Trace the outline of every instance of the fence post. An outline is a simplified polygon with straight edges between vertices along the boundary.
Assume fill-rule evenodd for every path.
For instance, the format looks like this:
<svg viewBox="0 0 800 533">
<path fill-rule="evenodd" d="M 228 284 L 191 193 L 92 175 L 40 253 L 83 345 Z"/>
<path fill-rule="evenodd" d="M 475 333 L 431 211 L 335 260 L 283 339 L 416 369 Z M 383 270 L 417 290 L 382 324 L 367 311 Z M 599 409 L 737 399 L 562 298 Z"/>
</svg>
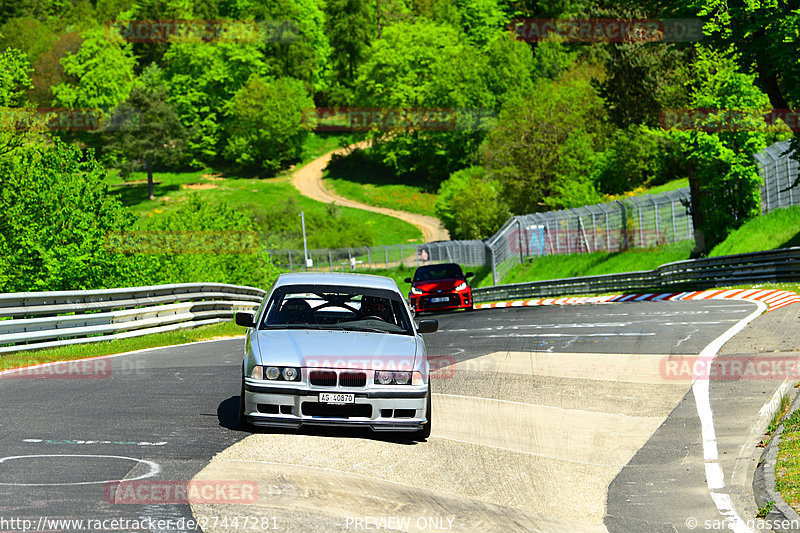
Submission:
<svg viewBox="0 0 800 533">
<path fill-rule="evenodd" d="M 372 269 L 372 263 L 371 258 L 370 247 L 366 247 L 367 254 L 368 258 L 369 269 Z"/>
<path fill-rule="evenodd" d="M 677 239 L 677 229 L 676 222 L 675 205 L 674 200 L 671 199 L 671 203 L 670 201 L 671 207 L 672 222 L 673 232 L 673 239 Z"/>
<path fill-rule="evenodd" d="M 618 200 L 614 201 L 620 206 L 621 212 L 621 243 L 620 250 L 626 250 L 628 247 L 627 215 L 627 210 L 624 204 Z"/>
<path fill-rule="evenodd" d="M 520 264 L 524 263 L 523 249 L 522 244 L 522 226 L 520 217 L 515 217 L 518 227 L 518 240 L 519 254 Z"/>
<path fill-rule="evenodd" d="M 331 273 L 332 271 L 333 273 L 334 269 L 332 258 L 332 253 L 330 249 L 328 249 L 329 263 Z"/>
<path fill-rule="evenodd" d="M 292 259 L 291 250 L 288 250 L 289 260 L 289 266 L 290 272 L 294 272 L 293 271 Z"/>
<path fill-rule="evenodd" d="M 385 264 L 387 271 L 389 268 L 389 262 L 388 253 L 388 249 L 386 245 L 384 245 L 383 248 L 384 248 L 385 256 Z"/>
<path fill-rule="evenodd" d="M 487 243 L 486 246 L 488 251 L 492 273 L 492 277 L 493 285 L 497 285 L 498 284 L 496 264 L 495 261 L 495 256 L 493 248 Z"/>
</svg>

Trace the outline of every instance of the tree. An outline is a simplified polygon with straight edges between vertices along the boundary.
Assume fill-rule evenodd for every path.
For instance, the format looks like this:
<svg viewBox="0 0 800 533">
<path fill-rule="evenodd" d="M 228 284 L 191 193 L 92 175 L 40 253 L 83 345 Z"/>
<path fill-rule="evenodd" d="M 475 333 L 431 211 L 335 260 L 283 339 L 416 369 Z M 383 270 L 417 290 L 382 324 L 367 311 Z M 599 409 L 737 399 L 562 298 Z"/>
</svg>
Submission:
<svg viewBox="0 0 800 533">
<path fill-rule="evenodd" d="M 52 87 L 65 82 L 64 68 L 61 63 L 61 59 L 71 54 L 77 53 L 80 48 L 82 40 L 76 31 L 60 34 L 50 48 L 40 55 L 34 64 L 34 71 L 32 77 L 33 88 L 30 94 L 30 100 L 35 104 L 42 107 L 51 107 L 53 100 Z"/>
<path fill-rule="evenodd" d="M 469 164 L 483 138 L 486 125 L 481 121 L 485 114 L 493 111 L 497 100 L 490 90 L 486 76 L 487 58 L 475 47 L 465 43 L 457 31 L 447 26 L 422 21 L 414 23 L 397 23 L 385 29 L 383 38 L 372 42 L 368 61 L 360 68 L 355 99 L 361 106 L 382 108 L 399 116 L 406 112 L 412 113 L 407 120 L 399 120 L 397 128 L 378 126 L 368 134 L 375 144 L 373 148 L 397 174 L 424 176 L 433 190 L 452 172 Z M 442 109 L 449 115 L 435 125 L 423 124 L 424 116 L 417 121 L 413 113 L 421 114 Z"/>
<path fill-rule="evenodd" d="M 341 95 L 335 98 L 339 103 L 345 103 L 349 98 L 355 83 L 358 68 L 365 62 L 369 45 L 375 34 L 375 28 L 372 23 L 372 14 L 371 7 L 367 0 L 332 0 L 326 3 L 325 9 L 326 17 L 325 28 L 331 47 L 331 81 Z"/>
<path fill-rule="evenodd" d="M 695 4 L 700 16 L 711 17 L 703 31 L 710 36 L 717 50 L 733 52 L 732 57 L 744 73 L 755 74 L 758 82 L 766 94 L 773 108 L 784 109 L 800 103 L 800 64 L 797 60 L 800 55 L 800 40 L 796 30 L 800 21 L 800 13 L 794 3 L 759 0 L 732 3 L 721 0 L 696 0 Z"/>
<path fill-rule="evenodd" d="M 491 236 L 500 228 L 510 215 L 508 209 L 503 200 L 498 183 L 489 179 L 483 167 L 473 166 L 455 172 L 441 185 L 436 203 L 436 213 L 453 239 L 481 239 Z"/>
<path fill-rule="evenodd" d="M 541 79 L 536 82 L 531 94 L 518 95 L 508 101 L 499 115 L 496 127 L 490 131 L 481 149 L 481 160 L 492 178 L 498 181 L 504 198 L 515 215 L 542 211 L 554 208 L 592 203 L 597 197 L 588 174 L 598 153 L 603 150 L 609 134 L 603 101 L 590 82 L 597 68 L 589 65 L 577 65 L 556 80 Z"/>
<path fill-rule="evenodd" d="M 685 158 L 689 164 L 689 179 L 691 195 L 691 211 L 695 234 L 695 249 L 692 256 L 704 256 L 731 232 L 750 218 L 760 213 L 760 179 L 753 155 L 766 147 L 767 127 L 760 112 L 769 106 L 769 99 L 754 83 L 754 75 L 740 72 L 730 55 L 698 47 L 698 58 L 694 64 L 695 80 L 692 90 L 691 104 L 693 108 L 711 110 L 708 116 L 697 121 L 684 130 L 672 130 L 672 134 L 680 145 Z M 728 118 L 731 112 L 735 113 L 737 123 L 732 123 Z"/>
<path fill-rule="evenodd" d="M 18 107 L 24 103 L 26 90 L 30 89 L 30 77 L 31 67 L 26 55 L 17 49 L 9 48 L 0 53 L 0 107 Z"/>
<path fill-rule="evenodd" d="M 119 168 L 126 174 L 133 170 L 143 166 L 147 170 L 149 199 L 155 199 L 153 172 L 154 166 L 174 166 L 182 161 L 185 142 L 183 128 L 173 107 L 167 101 L 167 89 L 162 77 L 162 71 L 157 65 L 153 64 L 146 68 L 142 75 L 136 82 L 128 99 L 116 108 L 112 117 L 105 129 L 106 149 L 120 155 Z"/>
<path fill-rule="evenodd" d="M 0 28 L 0 51 L 10 47 L 17 49 L 25 53 L 31 63 L 36 63 L 40 56 L 51 48 L 57 37 L 53 31 L 45 24 L 30 16 L 9 19 Z"/>
<path fill-rule="evenodd" d="M 72 108 L 86 108 L 111 110 L 128 97 L 133 86 L 135 60 L 132 54 L 131 47 L 117 39 L 109 39 L 102 28 L 95 28 L 81 33 L 82 43 L 77 53 L 69 53 L 60 60 L 67 80 L 52 87 L 55 104 Z"/>
<path fill-rule="evenodd" d="M 267 2 L 256 0 L 240 0 L 234 3 L 220 6 L 221 14 L 237 19 L 251 19 L 262 23 L 263 34 L 260 38 L 263 45 L 264 59 L 269 69 L 264 73 L 275 77 L 291 77 L 306 82 L 309 94 L 326 90 L 328 81 L 328 66 L 331 49 L 325 29 L 325 13 L 322 8 L 325 3 L 314 0 L 274 0 Z"/>
<path fill-rule="evenodd" d="M 174 106 L 182 124 L 187 130 L 187 152 L 190 165 L 197 167 L 221 162 L 223 150 L 227 143 L 224 121 L 233 97 L 252 75 L 266 76 L 267 68 L 258 43 L 217 41 L 186 40 L 172 43 L 164 57 L 166 63 L 165 78 L 169 94 L 169 102 Z"/>
<path fill-rule="evenodd" d="M 0 157 L 13 151 L 23 145 L 27 136 L 19 134 L 29 129 L 30 124 L 25 124 L 28 120 L 28 112 L 21 108 L 25 106 L 26 101 L 25 94 L 30 87 L 30 77 L 31 68 L 25 54 L 10 47 L 0 54 L 0 110 L 6 109 L 5 116 L 0 117 Z"/>
<path fill-rule="evenodd" d="M 56 139 L 49 146 L 26 144 L 14 156 L 0 158 L 0 255 L 5 261 L 5 273 L 0 275 L 3 292 L 89 289 L 109 286 L 123 270 L 123 266 L 103 248 L 108 232 L 120 231 L 133 221 L 116 199 L 108 196 L 104 181 L 106 172 L 93 158 L 84 156 L 79 150 Z"/>
<path fill-rule="evenodd" d="M 688 93 L 685 86 L 689 78 L 689 69 L 685 67 L 691 60 L 692 49 L 680 49 L 670 44 L 639 42 L 635 43 L 621 43 L 610 45 L 610 57 L 606 64 L 605 80 L 599 83 L 600 93 L 607 102 L 610 119 L 620 128 L 643 124 L 653 127 L 657 126 L 662 112 L 666 109 L 676 109 L 685 107 L 688 102 Z"/>
<path fill-rule="evenodd" d="M 227 122 L 229 130 L 224 155 L 243 169 L 265 172 L 270 175 L 289 162 L 297 160 L 301 157 L 304 140 L 310 127 L 305 118 L 305 112 L 314 106 L 313 101 L 307 94 L 301 81 L 288 78 L 269 80 L 253 76 L 233 97 Z"/>
</svg>

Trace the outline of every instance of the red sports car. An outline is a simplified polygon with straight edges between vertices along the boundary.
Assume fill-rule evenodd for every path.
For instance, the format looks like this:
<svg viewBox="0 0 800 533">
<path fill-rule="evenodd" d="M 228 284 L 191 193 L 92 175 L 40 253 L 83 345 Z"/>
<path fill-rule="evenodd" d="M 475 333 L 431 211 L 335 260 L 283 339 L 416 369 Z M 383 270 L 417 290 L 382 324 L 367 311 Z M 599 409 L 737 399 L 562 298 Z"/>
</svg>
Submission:
<svg viewBox="0 0 800 533">
<path fill-rule="evenodd" d="M 409 297 L 411 308 L 418 312 L 456 309 L 474 310 L 471 291 L 466 279 L 474 276 L 472 272 L 463 273 L 459 264 L 447 263 L 422 266 L 416 269 L 413 279 L 407 277 L 404 282 L 412 284 Z"/>
</svg>

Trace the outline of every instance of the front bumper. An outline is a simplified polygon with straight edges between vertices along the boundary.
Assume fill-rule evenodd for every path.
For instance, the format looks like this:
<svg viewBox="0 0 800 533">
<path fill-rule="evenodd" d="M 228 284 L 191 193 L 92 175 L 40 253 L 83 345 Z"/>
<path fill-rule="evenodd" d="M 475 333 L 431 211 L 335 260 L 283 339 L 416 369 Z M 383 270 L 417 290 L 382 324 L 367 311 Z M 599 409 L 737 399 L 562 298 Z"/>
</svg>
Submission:
<svg viewBox="0 0 800 533">
<path fill-rule="evenodd" d="M 445 310 L 452 310 L 466 308 L 471 308 L 473 304 L 471 290 L 466 290 L 462 292 L 438 293 L 425 293 L 421 295 L 410 295 L 410 305 L 414 310 L 419 312 Z M 447 298 L 447 300 L 442 302 L 432 302 L 431 298 Z"/>
<path fill-rule="evenodd" d="M 256 426 L 298 428 L 305 425 L 367 427 L 375 431 L 418 431 L 427 420 L 426 404 L 428 393 L 427 386 L 388 386 L 381 388 L 356 389 L 313 387 L 301 383 L 291 386 L 269 386 L 248 378 L 245 382 L 244 399 L 244 413 L 250 423 Z M 324 392 L 355 394 L 355 404 L 333 405 L 319 403 L 319 394 Z"/>
</svg>

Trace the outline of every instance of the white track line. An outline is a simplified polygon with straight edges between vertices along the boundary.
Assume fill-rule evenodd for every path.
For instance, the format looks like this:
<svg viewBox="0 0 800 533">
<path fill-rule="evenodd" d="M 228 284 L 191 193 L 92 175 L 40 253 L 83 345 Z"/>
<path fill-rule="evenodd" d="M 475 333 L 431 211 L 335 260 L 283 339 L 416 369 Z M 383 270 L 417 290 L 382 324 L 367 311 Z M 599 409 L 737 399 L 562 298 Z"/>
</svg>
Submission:
<svg viewBox="0 0 800 533">
<path fill-rule="evenodd" d="M 714 503 L 721 515 L 726 518 L 728 528 L 737 533 L 753 533 L 752 529 L 743 521 L 734 508 L 729 494 L 725 492 L 724 475 L 718 459 L 718 449 L 710 400 L 710 385 L 708 377 L 693 377 L 692 391 L 695 398 L 697 411 L 701 422 L 706 478 L 708 489 Z M 757 306 L 757 310 L 741 320 L 735 325 L 705 347 L 698 355 L 698 362 L 704 360 L 710 363 L 715 357 L 724 344 L 736 334 L 746 327 L 748 323 L 765 312 L 767 308 L 766 304 L 760 301 L 753 301 Z"/>
</svg>

